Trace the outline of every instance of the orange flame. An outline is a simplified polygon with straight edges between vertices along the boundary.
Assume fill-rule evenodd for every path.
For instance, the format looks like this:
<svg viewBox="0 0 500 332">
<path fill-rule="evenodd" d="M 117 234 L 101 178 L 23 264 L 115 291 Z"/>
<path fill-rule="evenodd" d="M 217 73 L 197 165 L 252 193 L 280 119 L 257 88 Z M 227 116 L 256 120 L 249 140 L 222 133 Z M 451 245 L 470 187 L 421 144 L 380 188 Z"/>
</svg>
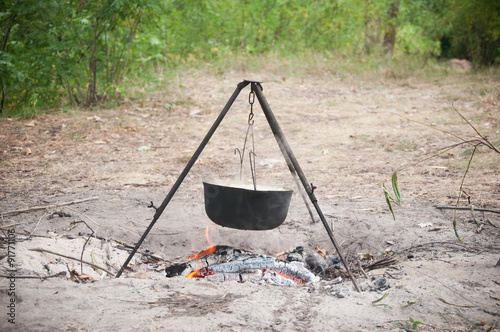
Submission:
<svg viewBox="0 0 500 332">
<path fill-rule="evenodd" d="M 188 262 L 194 260 L 199 260 L 199 258 L 201 258 L 209 254 L 214 252 L 216 249 L 216 245 L 214 245 L 202 251 L 195 254 L 188 259 Z"/>
<path fill-rule="evenodd" d="M 203 268 L 196 270 L 188 274 L 186 277 L 190 279 L 195 278 L 205 278 L 205 277 L 210 275 L 214 275 L 214 272 L 207 267 L 203 267 Z"/>
<path fill-rule="evenodd" d="M 199 259 L 208 255 L 216 251 L 217 247 L 215 243 L 211 242 L 209 236 L 210 230 L 209 228 L 210 224 L 207 225 L 205 232 L 206 241 L 209 247 L 208 248 L 193 255 L 186 261 L 189 262 L 195 260 L 200 266 L 202 262 L 199 262 Z M 203 278 L 209 275 L 215 274 L 207 267 L 203 267 L 190 273 L 186 277 L 190 279 L 195 278 Z M 194 250 L 194 243 L 193 245 L 193 252 Z"/>
<path fill-rule="evenodd" d="M 194 260 L 198 260 L 198 259 L 207 255 L 214 252 L 216 249 L 216 244 L 211 241 L 209 236 L 210 230 L 210 224 L 207 223 L 207 226 L 205 230 L 206 243 L 208 244 L 208 248 L 191 256 L 188 260 L 188 262 Z M 194 244 L 193 245 L 193 252 L 195 251 Z"/>
</svg>

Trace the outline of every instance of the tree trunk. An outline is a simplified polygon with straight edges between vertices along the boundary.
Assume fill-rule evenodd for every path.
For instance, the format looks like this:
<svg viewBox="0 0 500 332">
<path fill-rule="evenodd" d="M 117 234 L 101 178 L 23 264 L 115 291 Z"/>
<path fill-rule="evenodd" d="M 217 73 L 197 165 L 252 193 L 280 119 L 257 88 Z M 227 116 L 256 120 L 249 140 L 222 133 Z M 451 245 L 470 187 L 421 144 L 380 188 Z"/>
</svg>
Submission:
<svg viewBox="0 0 500 332">
<path fill-rule="evenodd" d="M 393 54 L 396 40 L 397 29 L 396 28 L 397 24 L 397 19 L 399 10 L 400 0 L 395 0 L 391 5 L 388 13 L 389 19 L 388 28 L 384 36 L 383 45 L 387 53 Z"/>
<path fill-rule="evenodd" d="M 85 106 L 89 107 L 96 104 L 97 102 L 96 78 L 96 69 L 97 59 L 94 54 L 93 54 L 91 58 L 90 65 L 89 81 L 88 86 L 87 98 Z"/>
<path fill-rule="evenodd" d="M 5 92 L 7 87 L 2 77 L 0 77 L 1 96 L 0 105 L 0 114 L 3 114 L 5 97 Z M 4 52 L 6 49 L 11 30 L 11 26 L 9 26 L 6 30 L 4 37 L 2 41 L 1 51 Z M 13 14 L 9 19 L 10 22 L 14 22 L 17 17 L 17 14 Z"/>
<path fill-rule="evenodd" d="M 95 55 L 97 48 L 97 41 L 99 37 L 100 33 L 98 33 L 98 29 L 99 21 L 97 20 L 93 23 L 94 31 L 94 35 L 92 49 L 92 53 L 90 58 L 89 69 L 89 80 L 88 85 L 87 96 L 85 104 L 86 107 L 89 107 L 97 103 L 96 76 L 97 68 L 97 59 Z"/>
</svg>

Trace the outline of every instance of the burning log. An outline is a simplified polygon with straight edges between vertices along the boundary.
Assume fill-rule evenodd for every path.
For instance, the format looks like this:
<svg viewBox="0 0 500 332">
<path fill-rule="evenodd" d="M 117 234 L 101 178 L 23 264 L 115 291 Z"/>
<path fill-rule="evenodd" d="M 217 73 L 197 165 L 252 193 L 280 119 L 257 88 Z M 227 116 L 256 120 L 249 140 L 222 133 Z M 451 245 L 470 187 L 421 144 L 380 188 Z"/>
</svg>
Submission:
<svg viewBox="0 0 500 332">
<path fill-rule="evenodd" d="M 274 257 L 253 253 L 246 251 L 225 246 L 215 246 L 197 254 L 184 263 L 174 264 L 166 269 L 166 277 L 172 277 L 178 275 L 184 276 L 190 278 L 203 278 L 216 281 L 230 281 L 266 283 L 285 285 L 308 284 L 316 283 L 321 279 L 307 269 L 304 263 L 299 261 L 283 261 Z"/>
</svg>

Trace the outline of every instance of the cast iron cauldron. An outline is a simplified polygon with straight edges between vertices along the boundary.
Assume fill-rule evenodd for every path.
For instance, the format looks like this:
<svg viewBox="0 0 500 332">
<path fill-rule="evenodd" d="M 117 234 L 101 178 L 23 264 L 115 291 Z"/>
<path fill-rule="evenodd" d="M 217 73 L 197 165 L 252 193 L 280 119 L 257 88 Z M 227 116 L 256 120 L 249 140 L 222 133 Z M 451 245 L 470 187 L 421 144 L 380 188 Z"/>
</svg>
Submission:
<svg viewBox="0 0 500 332">
<path fill-rule="evenodd" d="M 233 186 L 226 186 L 213 183 L 203 182 L 204 186 L 205 208 L 208 217 L 215 223 L 222 226 L 243 230 L 267 230 L 275 228 L 281 225 L 285 219 L 287 214 L 293 190 L 284 188 L 274 188 L 267 190 L 256 190 Z"/>
</svg>

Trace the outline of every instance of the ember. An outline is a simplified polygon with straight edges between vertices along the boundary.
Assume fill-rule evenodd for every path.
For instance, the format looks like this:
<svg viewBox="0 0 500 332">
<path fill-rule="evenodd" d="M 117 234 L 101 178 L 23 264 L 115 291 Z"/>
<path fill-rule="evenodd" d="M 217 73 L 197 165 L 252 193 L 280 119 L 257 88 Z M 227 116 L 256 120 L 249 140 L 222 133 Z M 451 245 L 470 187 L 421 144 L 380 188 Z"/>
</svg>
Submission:
<svg viewBox="0 0 500 332">
<path fill-rule="evenodd" d="M 305 264 L 305 255 L 302 248 L 294 251 L 287 255 L 281 256 L 282 260 L 274 257 L 252 253 L 247 251 L 224 246 L 213 246 L 196 254 L 186 262 L 172 265 L 166 269 L 166 273 L 167 277 L 172 277 L 177 275 L 184 276 L 188 278 L 203 278 L 208 280 L 221 281 L 229 281 L 265 283 L 284 285 L 311 284 L 320 281 L 320 278 L 310 271 Z M 297 255 L 303 255 L 303 260 L 297 260 Z"/>
<path fill-rule="evenodd" d="M 207 267 L 205 267 L 200 269 L 199 269 L 192 272 L 187 275 L 186 277 L 190 279 L 195 278 L 205 278 L 206 276 L 213 275 L 214 273 L 212 270 Z"/>
</svg>

